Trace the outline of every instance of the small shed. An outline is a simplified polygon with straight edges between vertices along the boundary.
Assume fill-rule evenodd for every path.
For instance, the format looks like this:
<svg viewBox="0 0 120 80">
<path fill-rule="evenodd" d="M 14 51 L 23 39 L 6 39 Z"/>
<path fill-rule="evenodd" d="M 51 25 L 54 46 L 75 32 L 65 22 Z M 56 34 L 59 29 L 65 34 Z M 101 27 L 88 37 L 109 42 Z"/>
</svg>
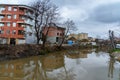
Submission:
<svg viewBox="0 0 120 80">
<path fill-rule="evenodd" d="M 67 39 L 70 40 L 74 42 L 78 41 L 77 40 L 75 37 L 71 37 Z"/>
</svg>

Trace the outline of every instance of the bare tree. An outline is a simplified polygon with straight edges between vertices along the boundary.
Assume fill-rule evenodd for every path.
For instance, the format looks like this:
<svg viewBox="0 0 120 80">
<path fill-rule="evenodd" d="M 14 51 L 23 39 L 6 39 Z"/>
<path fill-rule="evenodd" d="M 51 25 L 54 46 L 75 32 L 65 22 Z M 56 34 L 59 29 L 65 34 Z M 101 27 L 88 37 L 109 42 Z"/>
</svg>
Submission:
<svg viewBox="0 0 120 80">
<path fill-rule="evenodd" d="M 62 36 L 62 40 L 60 44 L 59 43 L 58 48 L 61 48 L 62 46 L 62 45 L 67 37 L 68 34 L 73 32 L 77 30 L 77 26 L 76 28 L 74 21 L 69 19 L 63 23 L 63 27 L 64 26 L 66 30 L 64 35 Z"/>
<path fill-rule="evenodd" d="M 45 25 L 42 29 L 44 32 L 45 28 L 47 29 L 46 33 L 42 35 L 43 45 L 42 46 L 44 49 L 47 37 L 48 34 L 50 29 L 50 25 L 48 24 L 55 23 L 57 19 L 58 13 L 57 14 L 58 7 L 54 5 L 52 8 L 51 6 L 51 8 L 46 14 L 46 16 L 45 21 L 46 21 Z"/>
<path fill-rule="evenodd" d="M 58 14 L 57 9 L 58 11 L 58 7 L 50 2 L 50 0 L 39 0 L 37 1 L 31 4 L 33 5 L 31 5 L 34 9 L 34 19 L 35 17 L 34 21 L 35 25 L 34 26 L 37 40 L 37 44 L 39 44 L 39 43 L 42 38 L 42 30 L 46 29 L 45 28 L 45 27 L 49 27 L 49 25 L 47 24 L 54 22 L 56 19 Z M 43 37 L 43 46 L 44 46 L 46 41 L 46 37 L 48 33 L 49 29 L 48 30 L 44 36 Z"/>
</svg>

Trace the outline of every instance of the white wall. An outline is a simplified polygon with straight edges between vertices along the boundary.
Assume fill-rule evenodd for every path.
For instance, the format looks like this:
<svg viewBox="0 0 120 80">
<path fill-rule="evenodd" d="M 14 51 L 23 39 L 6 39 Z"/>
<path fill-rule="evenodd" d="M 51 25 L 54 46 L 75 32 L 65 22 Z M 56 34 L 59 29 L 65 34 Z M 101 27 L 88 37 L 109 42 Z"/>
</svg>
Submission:
<svg viewBox="0 0 120 80">
<path fill-rule="evenodd" d="M 25 31 L 26 31 L 25 42 L 27 44 L 35 44 L 36 42 L 36 37 L 34 32 L 35 32 L 33 27 L 26 26 Z"/>
<path fill-rule="evenodd" d="M 25 44 L 25 40 L 23 39 L 18 39 L 18 44 Z"/>
<path fill-rule="evenodd" d="M 0 44 L 7 44 L 7 39 L 1 38 L 0 39 Z"/>
<path fill-rule="evenodd" d="M 36 42 L 36 38 L 34 34 L 32 32 L 32 35 L 27 34 L 26 37 L 25 42 L 26 40 L 26 44 L 35 44 Z"/>
</svg>

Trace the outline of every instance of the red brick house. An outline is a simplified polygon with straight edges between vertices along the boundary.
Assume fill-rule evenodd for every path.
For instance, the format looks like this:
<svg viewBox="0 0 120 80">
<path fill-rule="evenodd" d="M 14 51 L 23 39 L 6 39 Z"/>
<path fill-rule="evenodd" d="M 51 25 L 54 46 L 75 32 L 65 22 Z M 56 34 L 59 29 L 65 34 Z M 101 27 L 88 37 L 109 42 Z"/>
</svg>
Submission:
<svg viewBox="0 0 120 80">
<path fill-rule="evenodd" d="M 60 27 L 56 26 L 57 25 L 53 23 L 48 26 L 50 27 L 44 27 L 43 31 L 43 35 L 45 35 L 47 32 L 48 31 L 47 37 L 47 41 L 51 43 L 58 43 L 62 40 L 61 39 L 65 34 L 65 28 Z"/>
</svg>

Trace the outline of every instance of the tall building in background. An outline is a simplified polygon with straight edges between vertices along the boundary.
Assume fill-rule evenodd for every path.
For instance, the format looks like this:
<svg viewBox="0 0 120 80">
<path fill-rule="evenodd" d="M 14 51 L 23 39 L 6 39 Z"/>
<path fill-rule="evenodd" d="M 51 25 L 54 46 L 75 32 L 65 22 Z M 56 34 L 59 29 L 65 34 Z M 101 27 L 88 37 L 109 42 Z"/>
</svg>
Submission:
<svg viewBox="0 0 120 80">
<path fill-rule="evenodd" d="M 79 40 L 88 39 L 88 33 L 80 33 L 79 32 L 78 37 Z"/>
<path fill-rule="evenodd" d="M 34 12 L 32 8 L 28 6 L 24 5 L 20 5 L 4 4 L 0 4 L 0 43 L 3 44 L 22 44 L 26 43 L 26 37 L 25 33 L 27 33 L 27 29 L 28 30 L 32 27 L 34 23 L 33 22 L 33 16 Z"/>
<path fill-rule="evenodd" d="M 68 37 L 68 38 L 73 37 L 78 40 L 88 39 L 88 33 L 81 33 L 77 34 L 70 34 Z"/>
</svg>

